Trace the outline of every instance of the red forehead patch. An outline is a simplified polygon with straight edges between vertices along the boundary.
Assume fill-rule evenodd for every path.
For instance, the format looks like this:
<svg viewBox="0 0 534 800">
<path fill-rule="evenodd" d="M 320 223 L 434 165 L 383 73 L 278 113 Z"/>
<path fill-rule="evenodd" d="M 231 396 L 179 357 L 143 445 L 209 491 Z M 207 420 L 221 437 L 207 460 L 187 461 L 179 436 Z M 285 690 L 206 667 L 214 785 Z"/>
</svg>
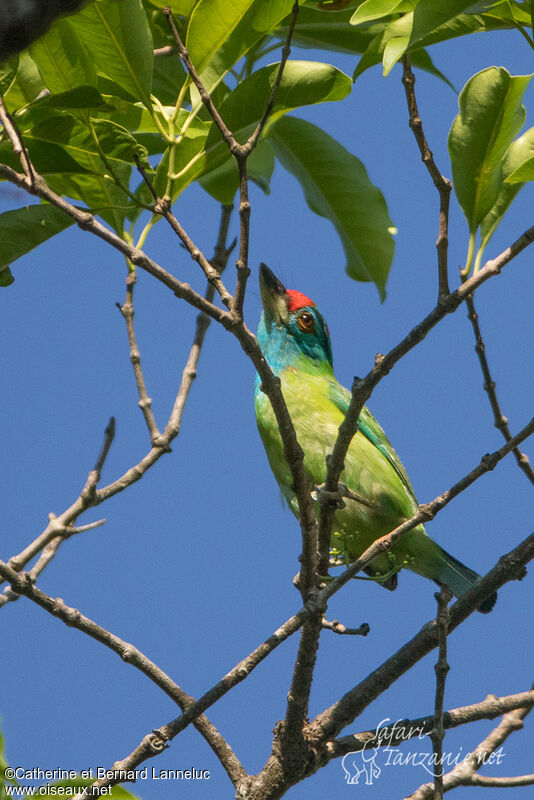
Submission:
<svg viewBox="0 0 534 800">
<path fill-rule="evenodd" d="M 287 290 L 288 301 L 287 305 L 290 312 L 294 311 L 307 306 L 315 306 L 316 304 L 309 298 L 303 294 L 297 291 L 293 290 Z"/>
</svg>

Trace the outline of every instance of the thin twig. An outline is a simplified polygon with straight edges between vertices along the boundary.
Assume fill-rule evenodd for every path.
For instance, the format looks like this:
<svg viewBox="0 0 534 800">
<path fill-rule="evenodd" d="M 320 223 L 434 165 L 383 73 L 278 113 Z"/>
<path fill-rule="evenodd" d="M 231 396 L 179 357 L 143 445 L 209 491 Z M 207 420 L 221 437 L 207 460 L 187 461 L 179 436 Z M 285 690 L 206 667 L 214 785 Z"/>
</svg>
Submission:
<svg viewBox="0 0 534 800">
<path fill-rule="evenodd" d="M 474 773 L 471 777 L 468 785 L 472 786 L 476 786 L 500 788 L 512 788 L 520 786 L 534 785 L 534 774 L 509 777 L 493 777 L 485 776 Z"/>
<path fill-rule="evenodd" d="M 498 786 L 498 783 L 485 783 L 474 778 L 478 770 L 485 765 L 491 762 L 492 757 L 510 735 L 523 727 L 523 721 L 532 707 L 524 707 L 511 711 L 504 715 L 498 726 L 492 730 L 488 736 L 460 763 L 443 777 L 443 788 L 445 792 L 460 786 L 481 785 Z M 424 784 L 404 800 L 425 800 L 432 797 L 433 784 Z M 515 785 L 528 785 L 519 783 Z"/>
<path fill-rule="evenodd" d="M 439 233 L 436 243 L 438 262 L 438 302 L 449 295 L 448 270 L 447 262 L 448 250 L 448 225 L 449 203 L 452 186 L 451 182 L 441 174 L 435 163 L 433 155 L 427 143 L 418 109 L 415 92 L 415 77 L 411 69 L 408 56 L 404 56 L 402 60 L 403 66 L 403 75 L 402 80 L 405 91 L 409 114 L 409 124 L 418 145 L 422 159 L 440 196 Z"/>
<path fill-rule="evenodd" d="M 449 666 L 447 662 L 448 609 L 448 604 L 452 596 L 447 586 L 442 586 L 439 593 L 435 594 L 437 602 L 437 611 L 436 624 L 438 632 L 439 646 L 438 660 L 435 666 L 436 682 L 434 720 L 431 734 L 434 756 L 434 800 L 442 800 L 443 796 L 443 741 L 445 734 L 443 711 L 446 676 L 449 670 Z"/>
<path fill-rule="evenodd" d="M 391 720 L 383 720 L 371 729 L 329 741 L 326 746 L 330 758 L 339 758 L 347 754 L 384 746 L 397 747 L 404 742 L 416 737 L 430 735 L 434 726 L 435 714 L 429 716 L 409 719 L 402 718 L 389 725 L 383 724 Z M 481 702 L 449 710 L 443 713 L 444 728 L 448 730 L 484 719 L 493 719 L 517 708 L 532 708 L 534 704 L 534 689 L 528 691 L 501 697 L 490 695 Z"/>
<path fill-rule="evenodd" d="M 366 636 L 370 633 L 370 627 L 368 623 L 363 623 L 357 628 L 348 628 L 337 620 L 328 621 L 323 615 L 321 624 L 323 629 L 331 630 L 334 633 L 341 635 L 349 635 L 353 636 L 357 635 Z"/>
<path fill-rule="evenodd" d="M 153 212 L 164 217 L 170 226 L 180 239 L 193 260 L 199 264 L 209 282 L 214 286 L 219 294 L 224 305 L 229 308 L 232 298 L 221 279 L 219 271 L 213 265 L 191 239 L 171 210 L 168 202 L 158 196 L 153 184 L 137 157 L 136 159 L 137 168 L 145 183 L 151 192 L 155 202 Z M 213 299 L 213 296 L 211 296 L 210 303 Z"/>
<path fill-rule="evenodd" d="M 149 434 L 152 446 L 156 446 L 161 443 L 161 436 L 152 409 L 152 401 L 147 392 L 136 336 L 134 322 L 134 316 L 133 295 L 136 276 L 134 272 L 130 272 L 126 279 L 126 297 L 123 305 L 116 304 L 125 321 L 129 345 L 130 356 L 137 388 L 139 400 L 138 404 L 142 411 Z"/>
<path fill-rule="evenodd" d="M 175 23 L 171 9 L 168 5 L 163 11 L 170 25 L 171 31 L 176 43 L 178 54 L 191 77 L 198 91 L 202 101 L 220 132 L 223 138 L 227 143 L 232 153 L 239 151 L 241 146 L 231 132 L 220 115 L 210 95 L 205 88 L 195 67 L 192 63 L 187 49 L 183 43 Z"/>
<path fill-rule="evenodd" d="M 9 113 L 5 104 L 2 94 L 0 92 L 0 121 L 3 125 L 14 151 L 20 162 L 24 173 L 32 186 L 34 183 L 34 171 L 20 132 L 15 122 Z"/>
<path fill-rule="evenodd" d="M 153 662 L 134 646 L 106 630 L 74 608 L 67 606 L 61 598 L 53 598 L 34 586 L 29 574 L 16 572 L 0 560 L 0 576 L 9 582 L 14 591 L 25 596 L 70 627 L 74 627 L 102 644 L 120 656 L 123 661 L 130 664 L 143 673 L 184 711 L 193 705 L 194 699 L 185 692 L 165 673 Z M 207 741 L 218 756 L 234 785 L 246 775 L 244 769 L 227 743 L 205 716 L 195 717 L 194 725 Z"/>
<path fill-rule="evenodd" d="M 89 473 L 86 482 L 75 503 L 59 516 L 50 513 L 48 524 L 44 531 L 18 555 L 11 557 L 7 563 L 9 567 L 16 571 L 20 570 L 45 547 L 54 540 L 58 539 L 54 550 L 50 550 L 48 555 L 54 555 L 63 539 L 68 538 L 73 531 L 72 526 L 79 515 L 93 504 L 97 485 L 115 434 L 115 419 L 111 417 L 105 430 L 103 443 L 94 467 Z M 13 598 L 10 593 L 0 595 L 0 607 Z M 37 576 L 49 561 L 49 556 L 47 561 L 41 563 Z M 0 580 L 0 584 L 4 581 Z"/>
<path fill-rule="evenodd" d="M 240 148 L 232 151 L 237 162 L 239 174 L 239 188 L 240 200 L 239 205 L 240 227 L 240 235 L 239 256 L 236 263 L 237 275 L 236 287 L 231 309 L 238 319 L 242 319 L 243 313 L 243 307 L 247 283 L 250 272 L 248 261 L 250 230 L 250 218 L 251 208 L 248 192 L 247 159 L 256 146 L 273 109 L 287 60 L 290 54 L 290 48 L 299 8 L 299 2 L 296 0 L 293 7 L 289 27 L 277 73 L 270 92 L 263 114 L 249 138 Z"/>
<path fill-rule="evenodd" d="M 475 348 L 481 368 L 484 380 L 483 387 L 487 394 L 494 417 L 494 425 L 501 433 L 507 442 L 512 438 L 507 419 L 503 414 L 496 393 L 496 385 L 491 374 L 485 350 L 485 345 L 479 325 L 479 318 L 475 308 L 473 296 L 469 296 L 466 301 L 468 312 L 468 317 L 471 322 L 475 338 Z M 527 455 L 518 448 L 514 448 L 513 453 L 520 468 L 534 485 L 534 472 Z"/>
</svg>

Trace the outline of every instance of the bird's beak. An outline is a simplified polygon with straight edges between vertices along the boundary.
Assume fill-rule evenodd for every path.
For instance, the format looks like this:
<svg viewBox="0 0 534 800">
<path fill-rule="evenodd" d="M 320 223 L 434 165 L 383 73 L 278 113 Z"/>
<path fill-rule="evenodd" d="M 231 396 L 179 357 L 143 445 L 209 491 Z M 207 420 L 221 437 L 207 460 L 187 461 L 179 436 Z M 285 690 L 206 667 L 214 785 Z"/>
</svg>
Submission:
<svg viewBox="0 0 534 800">
<path fill-rule="evenodd" d="M 260 266 L 259 278 L 261 298 L 265 314 L 273 320 L 278 325 L 282 324 L 287 325 L 289 319 L 287 291 L 281 282 L 265 264 L 261 263 Z"/>
</svg>

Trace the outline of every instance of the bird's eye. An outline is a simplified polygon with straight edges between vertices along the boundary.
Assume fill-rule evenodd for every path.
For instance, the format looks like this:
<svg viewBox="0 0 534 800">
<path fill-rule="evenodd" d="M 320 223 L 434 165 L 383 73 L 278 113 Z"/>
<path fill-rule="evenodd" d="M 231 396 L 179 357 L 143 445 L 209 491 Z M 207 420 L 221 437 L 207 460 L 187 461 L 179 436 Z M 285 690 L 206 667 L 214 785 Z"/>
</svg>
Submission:
<svg viewBox="0 0 534 800">
<path fill-rule="evenodd" d="M 315 321 L 313 315 L 307 312 L 302 312 L 297 318 L 297 324 L 300 330 L 304 333 L 313 333 L 315 329 Z"/>
</svg>

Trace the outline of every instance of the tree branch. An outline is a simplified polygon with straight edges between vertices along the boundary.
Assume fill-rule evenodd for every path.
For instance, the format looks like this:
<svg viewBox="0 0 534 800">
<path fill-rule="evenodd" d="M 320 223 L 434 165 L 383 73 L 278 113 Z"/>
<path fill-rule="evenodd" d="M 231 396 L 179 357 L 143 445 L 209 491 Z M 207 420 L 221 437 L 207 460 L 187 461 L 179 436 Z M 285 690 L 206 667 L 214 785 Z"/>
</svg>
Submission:
<svg viewBox="0 0 534 800">
<path fill-rule="evenodd" d="M 32 187 L 34 183 L 34 171 L 27 151 L 24 145 L 23 139 L 17 126 L 6 108 L 2 94 L 0 92 L 0 120 L 11 143 L 14 152 L 21 164 L 24 174 Z"/>
<path fill-rule="evenodd" d="M 338 758 L 350 753 L 382 746 L 396 747 L 413 738 L 430 734 L 434 726 L 435 714 L 424 717 L 398 720 L 391 725 L 384 725 L 389 719 L 381 721 L 375 728 L 332 740 L 326 746 L 330 758 Z M 449 710 L 443 713 L 443 726 L 448 730 L 484 719 L 493 719 L 517 708 L 532 708 L 534 704 L 534 689 L 525 692 L 501 697 L 490 695 L 481 702 Z"/>
<path fill-rule="evenodd" d="M 298 13 L 299 1 L 295 0 L 292 11 L 290 23 L 277 74 L 269 95 L 263 114 L 256 127 L 246 142 L 237 149 L 231 150 L 237 162 L 239 173 L 239 185 L 240 201 L 239 205 L 240 227 L 240 237 L 239 256 L 236 263 L 237 275 L 236 287 L 231 309 L 238 319 L 243 319 L 243 306 L 248 278 L 250 274 L 248 262 L 250 227 L 250 213 L 251 209 L 248 192 L 247 160 L 257 144 L 274 106 L 276 97 L 282 78 L 285 66 L 290 53 L 290 47 Z"/>
<path fill-rule="evenodd" d="M 512 438 L 507 419 L 503 414 L 496 393 L 496 385 L 492 377 L 486 355 L 484 342 L 480 328 L 478 315 L 475 309 L 473 296 L 469 296 L 466 301 L 468 312 L 468 317 L 471 322 L 475 338 L 475 350 L 478 357 L 484 380 L 483 387 L 487 394 L 493 414 L 495 427 L 500 431 L 508 443 Z M 519 467 L 526 475 L 530 482 L 534 484 L 534 471 L 531 466 L 527 455 L 516 446 L 513 452 Z"/>
<path fill-rule="evenodd" d="M 447 257 L 448 253 L 448 225 L 449 203 L 452 186 L 451 182 L 441 174 L 435 163 L 433 155 L 427 143 L 418 109 L 415 92 L 415 77 L 411 69 L 409 57 L 405 55 L 402 60 L 403 66 L 403 73 L 402 80 L 405 90 L 409 114 L 409 125 L 413 133 L 420 151 L 422 160 L 426 167 L 439 194 L 440 202 L 439 225 L 439 232 L 436 244 L 438 260 L 438 277 L 439 281 L 438 296 L 438 303 L 450 294 L 448 279 Z"/>
<path fill-rule="evenodd" d="M 363 623 L 357 628 L 351 628 L 347 627 L 337 620 L 328 621 L 323 615 L 321 626 L 324 629 L 330 630 L 334 633 L 341 635 L 349 635 L 353 636 L 357 635 L 366 636 L 370 633 L 370 627 L 367 623 Z"/>
<path fill-rule="evenodd" d="M 133 294 L 136 277 L 135 272 L 130 272 L 126 279 L 126 298 L 123 305 L 116 304 L 125 321 L 130 351 L 130 359 L 132 364 L 139 398 L 138 404 L 142 411 L 149 434 L 152 446 L 158 446 L 161 436 L 152 409 L 152 401 L 147 392 L 135 333 L 134 318 Z"/>
<path fill-rule="evenodd" d="M 220 273 L 206 257 L 191 239 L 171 210 L 169 203 L 165 200 L 158 196 L 154 186 L 145 171 L 138 158 L 136 158 L 137 169 L 151 192 L 155 202 L 153 210 L 155 214 L 159 214 L 164 217 L 172 229 L 177 235 L 190 255 L 193 260 L 197 262 L 203 271 L 207 279 L 215 288 L 219 294 L 223 303 L 226 307 L 230 306 L 233 296 L 229 293 L 221 279 Z"/>
<path fill-rule="evenodd" d="M 143 738 L 137 747 L 121 763 L 121 769 L 133 769 L 159 752 L 154 743 L 169 741 L 177 735 L 236 685 L 245 679 L 268 655 L 302 626 L 305 620 L 317 614 L 326 600 L 333 592 L 330 584 L 321 590 L 298 612 L 289 619 L 191 706 L 182 715 Z M 342 729 L 357 716 L 358 711 L 344 721 L 339 719 L 348 711 L 341 704 L 356 691 L 356 702 L 362 704 L 362 710 L 439 643 L 434 620 L 424 626 L 415 637 L 336 704 L 315 719 L 308 728 L 307 735 L 317 744 L 316 756 L 321 759 L 327 758 L 327 748 L 332 746 L 329 740 L 335 738 L 337 723 Z M 498 564 L 468 593 L 450 608 L 450 630 L 456 627 L 473 612 L 485 596 L 499 588 L 507 582 L 521 577 L 525 564 L 534 557 L 534 533 L 500 559 Z M 97 796 L 99 788 L 116 784 L 121 779 L 117 776 L 116 780 L 106 778 L 96 781 L 83 795 L 78 795 L 75 800 Z M 273 755 L 261 774 L 272 769 L 276 772 L 280 767 L 277 756 Z M 311 774 L 318 765 L 309 760 L 301 765 L 307 774 Z M 524 697 L 519 698 L 518 705 L 530 703 L 533 698 L 526 692 Z M 258 791 L 263 791 L 260 776 L 256 776 Z M 500 703 L 498 698 L 488 698 L 488 702 Z M 490 708 L 486 707 L 481 714 L 490 713 Z M 294 783 L 306 775 L 296 776 Z"/>
<path fill-rule="evenodd" d="M 162 670 L 134 646 L 106 630 L 74 608 L 67 606 L 61 598 L 52 598 L 34 586 L 28 574 L 16 572 L 0 560 L 0 576 L 9 582 L 14 591 L 25 596 L 70 627 L 74 627 L 102 644 L 120 656 L 122 660 L 133 666 L 145 675 L 184 711 L 194 705 L 194 699 L 186 693 Z M 222 736 L 205 716 L 197 716 L 193 723 L 217 755 L 235 786 L 246 774 L 244 769 L 231 749 Z"/>
<path fill-rule="evenodd" d="M 490 783 L 485 783 L 484 778 L 477 782 L 476 772 L 487 763 L 489 759 L 510 735 L 523 727 L 523 720 L 530 711 L 532 707 L 525 707 L 511 711 L 504 715 L 498 726 L 459 764 L 450 771 L 443 779 L 443 788 L 446 792 L 459 786 L 480 785 L 498 786 L 500 784 L 492 782 L 499 779 L 489 779 Z M 424 784 L 405 800 L 424 800 L 432 797 L 433 791 L 433 784 Z M 528 785 L 525 783 L 519 783 L 515 785 Z M 521 776 L 528 779 L 533 776 Z"/>
<path fill-rule="evenodd" d="M 95 523 L 77 529 L 72 526 L 74 522 L 80 514 L 93 504 L 97 485 L 115 434 L 115 419 L 111 417 L 105 430 L 103 443 L 94 467 L 89 473 L 86 482 L 75 503 L 58 517 L 51 513 L 49 517 L 49 523 L 43 532 L 19 554 L 10 558 L 7 565 L 15 571 L 19 571 L 47 545 L 54 543 L 35 566 L 30 576 L 34 581 L 56 553 L 62 541 L 75 533 L 95 527 Z M 9 590 L 0 595 L 0 608 L 6 603 L 16 598 Z"/>
<path fill-rule="evenodd" d="M 442 800 L 443 796 L 443 741 L 445 734 L 443 715 L 443 709 L 446 677 L 450 667 L 447 662 L 448 609 L 448 604 L 452 596 L 450 592 L 446 586 L 442 586 L 439 593 L 434 594 L 438 605 L 437 611 L 436 624 L 438 632 L 439 650 L 438 660 L 435 666 L 436 682 L 434 721 L 431 734 L 433 750 L 435 756 L 434 779 L 434 800 Z"/>
<path fill-rule="evenodd" d="M 176 43 L 178 55 L 182 61 L 199 93 L 202 102 L 205 106 L 224 139 L 227 143 L 232 154 L 240 150 L 241 146 L 225 123 L 218 111 L 210 95 L 205 88 L 195 67 L 192 63 L 187 49 L 182 41 L 174 20 L 171 8 L 168 6 L 162 10 L 169 23 L 171 31 Z"/>
</svg>

